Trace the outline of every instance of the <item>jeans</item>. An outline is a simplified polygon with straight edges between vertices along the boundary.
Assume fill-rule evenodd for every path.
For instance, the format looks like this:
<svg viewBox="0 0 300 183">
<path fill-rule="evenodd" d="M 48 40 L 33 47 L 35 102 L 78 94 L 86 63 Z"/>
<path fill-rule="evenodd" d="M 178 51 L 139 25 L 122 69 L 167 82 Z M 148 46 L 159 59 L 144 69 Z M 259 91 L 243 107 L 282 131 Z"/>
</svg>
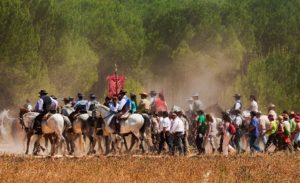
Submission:
<svg viewBox="0 0 300 183">
<path fill-rule="evenodd" d="M 256 143 L 256 142 L 258 138 L 259 137 L 257 137 L 253 135 L 251 135 L 250 138 L 250 148 L 253 153 L 254 149 L 255 151 L 259 151 L 260 153 L 260 148 L 259 147 Z"/>
<path fill-rule="evenodd" d="M 243 151 L 240 140 L 242 135 L 241 130 L 242 129 L 238 128 L 236 129 L 236 133 L 233 137 L 234 147 L 236 148 L 237 152 L 237 153 L 241 153 Z"/>
<path fill-rule="evenodd" d="M 204 153 L 205 151 L 204 146 L 203 148 L 204 135 L 205 134 L 203 134 L 199 132 L 198 131 L 195 142 L 199 153 Z"/>
<path fill-rule="evenodd" d="M 160 138 L 159 145 L 158 154 L 160 154 L 162 150 L 165 143 L 167 143 L 167 144 L 169 147 L 169 149 L 172 149 L 172 144 L 171 146 L 172 140 L 170 138 L 169 132 L 163 133 L 165 132 L 160 132 Z"/>
<path fill-rule="evenodd" d="M 183 149 L 183 133 L 181 132 L 176 132 L 172 135 L 173 137 L 172 144 L 171 148 L 172 146 L 171 151 L 173 156 L 175 153 L 176 148 L 178 148 L 180 156 L 182 153 L 183 155 L 184 150 Z"/>
</svg>

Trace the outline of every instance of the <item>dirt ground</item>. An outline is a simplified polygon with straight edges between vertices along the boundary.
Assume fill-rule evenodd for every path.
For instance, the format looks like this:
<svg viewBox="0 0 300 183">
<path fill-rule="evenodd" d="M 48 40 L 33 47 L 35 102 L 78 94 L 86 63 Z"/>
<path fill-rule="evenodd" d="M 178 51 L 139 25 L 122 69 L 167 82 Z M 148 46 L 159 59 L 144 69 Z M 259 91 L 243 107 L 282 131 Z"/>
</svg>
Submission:
<svg viewBox="0 0 300 183">
<path fill-rule="evenodd" d="M 300 165 L 300 153 L 290 154 L 279 153 L 271 155 L 264 155 L 260 154 L 254 155 L 249 155 L 245 154 L 240 156 L 234 155 L 227 157 L 216 155 L 195 156 L 185 157 L 153 156 L 129 156 L 91 157 L 71 158 L 63 157 L 59 158 L 23 156 L 24 155 L 6 155 L 4 154 L 0 156 L 0 182 L 90 182 L 88 183 L 97 182 L 294 182 L 300 182 L 300 173 L 299 169 Z"/>
</svg>

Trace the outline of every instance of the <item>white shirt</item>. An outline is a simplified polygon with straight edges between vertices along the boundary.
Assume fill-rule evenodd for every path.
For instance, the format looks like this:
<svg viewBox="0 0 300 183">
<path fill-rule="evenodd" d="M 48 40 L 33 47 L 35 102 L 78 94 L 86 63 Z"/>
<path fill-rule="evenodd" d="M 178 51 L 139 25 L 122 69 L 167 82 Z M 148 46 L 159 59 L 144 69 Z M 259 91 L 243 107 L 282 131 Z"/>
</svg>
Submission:
<svg viewBox="0 0 300 183">
<path fill-rule="evenodd" d="M 182 132 L 183 134 L 184 130 L 184 122 L 178 117 L 176 117 L 173 121 L 172 128 L 171 126 L 170 132 L 173 133 L 178 132 Z"/>
<path fill-rule="evenodd" d="M 237 115 L 234 120 L 233 122 L 236 127 L 240 127 L 242 124 L 243 120 L 241 116 L 239 115 Z"/>
<path fill-rule="evenodd" d="M 186 133 L 189 129 L 189 124 L 188 120 L 184 117 L 182 116 L 180 119 L 183 121 L 184 125 L 184 130 Z"/>
<path fill-rule="evenodd" d="M 43 98 L 39 98 L 36 105 L 35 110 L 38 112 L 43 111 L 43 103 L 44 103 L 42 99 Z"/>
<path fill-rule="evenodd" d="M 241 107 L 241 101 L 239 100 L 238 99 L 235 103 L 234 109 L 237 110 L 241 110 L 242 105 Z"/>
<path fill-rule="evenodd" d="M 53 110 L 57 110 L 58 106 L 58 101 L 54 99 L 51 97 L 50 96 L 51 100 L 51 104 L 50 109 Z"/>
<path fill-rule="evenodd" d="M 110 111 L 114 112 L 118 112 L 118 110 L 119 104 L 117 103 L 115 107 L 113 103 L 114 102 L 110 102 L 109 105 Z"/>
<path fill-rule="evenodd" d="M 24 105 L 24 108 L 28 110 L 28 111 L 32 111 L 33 108 L 31 104 L 29 103 L 28 103 Z"/>
<path fill-rule="evenodd" d="M 250 106 L 249 110 L 252 111 L 258 112 L 258 105 L 256 101 L 254 100 L 252 100 Z"/>
<path fill-rule="evenodd" d="M 159 127 L 160 132 L 164 131 L 163 130 L 163 128 L 166 128 L 166 131 L 170 131 L 171 126 L 171 122 L 169 118 L 170 117 L 165 117 L 167 118 L 160 118 L 160 122 Z"/>
<path fill-rule="evenodd" d="M 122 99 L 119 101 L 118 110 L 119 111 L 121 111 L 125 105 L 128 99 L 128 98 L 125 94 Z"/>
</svg>

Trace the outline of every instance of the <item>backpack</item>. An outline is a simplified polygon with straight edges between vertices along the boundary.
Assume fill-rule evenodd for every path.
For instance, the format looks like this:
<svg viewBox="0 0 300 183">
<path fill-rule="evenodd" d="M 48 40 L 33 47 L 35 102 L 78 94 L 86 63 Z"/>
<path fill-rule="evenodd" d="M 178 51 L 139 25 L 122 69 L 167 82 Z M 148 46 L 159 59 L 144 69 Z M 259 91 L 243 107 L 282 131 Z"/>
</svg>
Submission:
<svg viewBox="0 0 300 183">
<path fill-rule="evenodd" d="M 229 130 L 230 134 L 234 135 L 236 133 L 236 129 L 233 123 L 230 123 L 229 128 Z"/>
</svg>

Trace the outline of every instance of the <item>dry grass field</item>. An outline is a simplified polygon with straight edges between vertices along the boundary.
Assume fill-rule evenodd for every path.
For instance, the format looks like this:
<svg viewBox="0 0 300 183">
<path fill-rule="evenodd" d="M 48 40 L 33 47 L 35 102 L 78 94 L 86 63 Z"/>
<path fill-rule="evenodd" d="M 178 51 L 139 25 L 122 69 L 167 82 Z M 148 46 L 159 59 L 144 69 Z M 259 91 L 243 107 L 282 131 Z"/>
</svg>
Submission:
<svg viewBox="0 0 300 183">
<path fill-rule="evenodd" d="M 71 158 L 43 158 L 8 155 L 0 155 L 0 182 L 86 182 L 90 183 L 95 182 L 285 182 L 300 182 L 300 154 L 286 155 L 288 154 L 279 153 L 274 155 L 252 155 L 232 156 L 226 157 L 209 155 L 211 156 L 177 157 L 163 157 L 153 156 L 135 157 L 131 156 L 113 157 L 93 157 Z"/>
</svg>

